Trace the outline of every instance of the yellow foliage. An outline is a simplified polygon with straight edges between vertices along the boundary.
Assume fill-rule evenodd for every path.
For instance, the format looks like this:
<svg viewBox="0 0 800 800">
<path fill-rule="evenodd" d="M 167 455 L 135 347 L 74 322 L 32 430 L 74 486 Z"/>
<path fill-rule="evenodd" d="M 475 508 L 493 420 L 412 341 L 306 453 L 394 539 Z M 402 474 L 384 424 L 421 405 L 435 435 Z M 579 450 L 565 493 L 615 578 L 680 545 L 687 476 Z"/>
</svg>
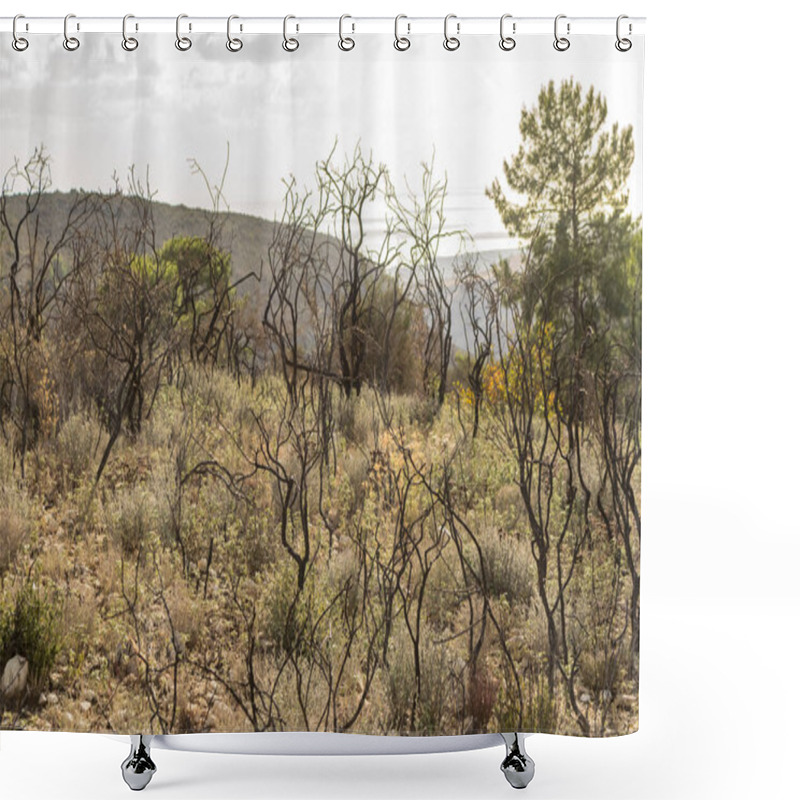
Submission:
<svg viewBox="0 0 800 800">
<path fill-rule="evenodd" d="M 40 417 L 39 421 L 41 434 L 46 438 L 51 438 L 56 433 L 60 417 L 60 403 L 55 381 L 51 377 L 46 363 L 35 388 L 34 398 L 40 412 Z"/>
<path fill-rule="evenodd" d="M 481 395 L 484 403 L 493 408 L 503 408 L 511 402 L 516 406 L 532 404 L 533 409 L 538 412 L 552 411 L 556 400 L 553 388 L 547 391 L 545 403 L 545 388 L 550 382 L 553 348 L 554 325 L 550 322 L 543 325 L 538 325 L 529 342 L 517 341 L 501 359 L 493 355 L 484 368 L 481 377 Z M 475 402 L 473 387 L 455 381 L 454 388 L 461 401 L 470 406 Z"/>
</svg>

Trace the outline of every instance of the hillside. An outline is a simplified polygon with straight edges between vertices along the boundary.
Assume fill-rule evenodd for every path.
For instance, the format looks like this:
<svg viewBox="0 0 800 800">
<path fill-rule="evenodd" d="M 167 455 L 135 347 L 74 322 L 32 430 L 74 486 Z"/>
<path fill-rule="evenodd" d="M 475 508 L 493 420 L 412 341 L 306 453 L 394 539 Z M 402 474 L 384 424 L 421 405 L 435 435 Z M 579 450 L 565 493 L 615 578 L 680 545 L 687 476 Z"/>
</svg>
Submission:
<svg viewBox="0 0 800 800">
<path fill-rule="evenodd" d="M 234 281 L 251 272 L 260 273 L 263 259 L 280 223 L 241 213 L 229 212 L 219 216 L 224 221 L 219 246 L 232 254 L 232 277 Z M 156 248 L 175 236 L 207 236 L 212 215 L 209 210 L 159 202 L 153 202 Z M 40 200 L 40 236 L 52 239 L 63 229 L 70 209 L 78 195 L 78 191 L 45 193 Z M 454 311 L 452 335 L 455 347 L 464 350 L 468 345 L 468 338 L 460 308 L 464 300 L 463 289 L 453 274 L 456 259 L 452 256 L 444 256 L 439 261 L 454 292 Z M 493 250 L 476 254 L 480 272 L 488 272 L 493 264 L 503 258 L 508 260 L 514 269 L 521 267 L 520 252 L 515 250 Z M 264 270 L 261 281 L 249 280 L 238 289 L 239 297 L 247 297 L 255 307 L 259 309 L 261 297 L 268 286 L 267 270 Z M 13 252 L 8 241 L 0 230 L 0 265 L 8 264 L 13 257 Z M 9 198 L 9 217 L 17 219 L 23 210 L 24 197 L 19 195 Z M 131 221 L 131 210 L 122 206 L 120 220 Z M 330 238 L 333 254 L 338 250 L 336 239 Z"/>
<path fill-rule="evenodd" d="M 226 213 L 221 246 L 232 253 L 232 269 L 234 280 L 252 270 L 257 272 L 267 247 L 274 234 L 276 223 L 253 216 L 237 213 Z M 207 210 L 157 202 L 153 202 L 153 212 L 157 248 L 174 236 L 203 236 L 207 234 L 211 212 Z M 52 239 L 65 225 L 70 208 L 78 195 L 77 191 L 69 192 L 51 192 L 43 195 L 40 202 L 40 235 Z M 23 209 L 24 197 L 19 195 L 8 198 L 10 218 L 18 217 Z M 7 239 L 0 240 L 0 259 L 6 264 L 13 256 Z M 122 221 L 131 216 L 123 204 L 120 210 Z"/>
</svg>

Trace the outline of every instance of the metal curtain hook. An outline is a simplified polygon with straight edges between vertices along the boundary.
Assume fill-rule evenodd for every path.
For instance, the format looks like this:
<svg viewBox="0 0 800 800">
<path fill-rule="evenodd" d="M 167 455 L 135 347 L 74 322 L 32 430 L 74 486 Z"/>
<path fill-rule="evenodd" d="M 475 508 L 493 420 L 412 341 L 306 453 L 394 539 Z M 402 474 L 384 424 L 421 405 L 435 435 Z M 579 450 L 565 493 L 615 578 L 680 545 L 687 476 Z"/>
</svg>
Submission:
<svg viewBox="0 0 800 800">
<path fill-rule="evenodd" d="M 12 46 L 14 50 L 21 52 L 27 49 L 29 45 L 28 39 L 18 36 L 17 29 L 18 20 L 25 19 L 24 15 L 19 14 L 13 17 L 12 32 Z"/>
<path fill-rule="evenodd" d="M 615 46 L 618 51 L 622 52 L 626 52 L 630 50 L 632 46 L 632 43 L 630 39 L 621 37 L 621 22 L 625 19 L 629 19 L 627 15 L 621 15 L 617 18 L 616 25 L 616 39 Z M 630 23 L 628 23 L 628 34 L 632 34 L 632 27 Z"/>
<path fill-rule="evenodd" d="M 178 50 L 184 52 L 192 47 L 192 41 L 189 37 L 181 35 L 180 26 L 181 20 L 188 18 L 188 14 L 179 14 L 176 19 L 176 40 L 175 45 Z M 188 29 L 191 30 L 191 22 Z"/>
<path fill-rule="evenodd" d="M 128 36 L 127 31 L 127 21 L 134 18 L 134 15 L 130 14 L 126 14 L 123 18 L 122 27 L 122 47 L 127 51 L 133 51 L 137 49 L 139 44 L 136 38 Z M 138 26 L 136 28 L 138 31 Z"/>
<path fill-rule="evenodd" d="M 443 47 L 449 51 L 456 51 L 460 46 L 460 40 L 455 36 L 449 36 L 449 21 L 452 19 L 457 19 L 456 14 L 448 14 L 444 20 L 444 38 Z M 456 33 L 460 33 L 460 23 L 456 22 Z"/>
<path fill-rule="evenodd" d="M 74 19 L 76 15 L 70 13 L 65 16 L 64 21 L 64 36 L 63 47 L 68 51 L 75 51 L 80 45 L 80 41 L 75 37 L 69 35 L 68 28 L 68 23 L 70 19 Z"/>
<path fill-rule="evenodd" d="M 243 46 L 242 40 L 232 36 L 232 20 L 239 19 L 238 15 L 232 15 L 228 17 L 227 24 L 227 35 L 226 48 L 231 52 L 237 52 L 241 50 Z"/>
<path fill-rule="evenodd" d="M 395 32 L 395 36 L 394 47 L 399 51 L 405 51 L 409 49 L 411 45 L 411 42 L 408 36 L 400 36 L 399 29 L 399 24 L 401 19 L 407 19 L 406 15 L 400 14 L 395 19 L 395 24 L 394 28 Z M 406 23 L 407 33 L 410 33 L 410 23 Z"/>
<path fill-rule="evenodd" d="M 284 17 L 283 30 L 283 41 L 282 46 L 285 51 L 289 52 L 293 52 L 297 50 L 299 46 L 299 40 L 293 37 L 289 37 L 288 32 L 289 21 L 297 19 L 292 15 L 288 15 Z"/>
<path fill-rule="evenodd" d="M 500 40 L 499 45 L 502 50 L 507 51 L 513 50 L 516 45 L 516 40 L 510 36 L 505 36 L 505 21 L 512 18 L 512 14 L 503 14 L 500 20 Z M 512 32 L 516 33 L 516 24 L 512 22 Z"/>
<path fill-rule="evenodd" d="M 355 45 L 355 40 L 351 37 L 345 37 L 343 34 L 343 24 L 346 19 L 352 19 L 351 15 L 345 14 L 339 18 L 339 40 L 338 45 L 341 50 L 345 51 L 349 51 L 353 49 Z M 353 33 L 355 30 L 355 24 L 351 23 Z"/>
<path fill-rule="evenodd" d="M 554 26 L 554 35 L 555 39 L 554 44 L 555 49 L 561 52 L 568 50 L 570 46 L 570 40 L 563 36 L 559 36 L 559 20 L 568 18 L 564 14 L 560 14 L 555 17 Z M 566 33 L 570 34 L 570 23 L 567 21 L 566 29 Z"/>
</svg>

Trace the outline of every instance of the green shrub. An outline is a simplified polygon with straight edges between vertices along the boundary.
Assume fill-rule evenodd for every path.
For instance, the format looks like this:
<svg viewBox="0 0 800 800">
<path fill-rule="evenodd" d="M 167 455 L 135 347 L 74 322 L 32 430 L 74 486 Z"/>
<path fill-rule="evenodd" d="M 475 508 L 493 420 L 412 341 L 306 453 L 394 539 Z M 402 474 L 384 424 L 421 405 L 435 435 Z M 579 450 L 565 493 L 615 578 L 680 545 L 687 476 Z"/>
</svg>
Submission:
<svg viewBox="0 0 800 800">
<path fill-rule="evenodd" d="M 298 589 L 297 574 L 294 564 L 283 558 L 282 563 L 277 561 L 269 578 L 269 587 L 266 593 L 266 603 L 263 610 L 262 631 L 266 640 L 280 652 L 287 654 L 307 655 L 313 643 L 308 640 L 315 620 L 314 586 L 312 581 L 307 580 L 302 591 Z"/>
<path fill-rule="evenodd" d="M 150 534 L 154 534 L 164 542 L 170 542 L 173 536 L 172 521 L 168 493 L 172 487 L 154 480 L 148 485 L 142 484 L 119 488 L 107 505 L 106 516 L 111 538 L 126 554 L 131 555 L 138 553 Z"/>
<path fill-rule="evenodd" d="M 4 573 L 13 562 L 19 549 L 27 534 L 27 527 L 26 522 L 15 509 L 7 508 L 0 508 L 0 576 Z"/>
<path fill-rule="evenodd" d="M 264 514 L 254 510 L 243 503 L 237 505 L 236 513 L 238 518 L 234 527 L 237 533 L 248 575 L 253 577 L 275 562 L 276 554 L 275 543 L 269 534 L 268 524 L 269 518 Z"/>
<path fill-rule="evenodd" d="M 437 735 L 446 726 L 445 720 L 456 693 L 450 654 L 445 646 L 423 645 L 421 655 L 421 696 L 419 700 L 416 728 L 416 733 L 423 735 Z"/>
<path fill-rule="evenodd" d="M 489 594 L 496 597 L 505 595 L 510 603 L 528 604 L 533 597 L 535 582 L 535 573 L 532 555 L 529 544 L 513 535 L 505 534 L 492 527 L 487 527 L 481 533 L 480 537 L 485 579 L 485 587 Z M 471 559 L 476 573 L 480 574 L 480 562 L 475 554 Z"/>
<path fill-rule="evenodd" d="M 404 642 L 404 646 L 398 646 L 396 640 L 390 645 L 389 660 L 389 667 L 387 673 L 388 727 L 390 732 L 406 731 L 410 713 L 416 692 L 416 681 L 414 671 L 414 663 L 412 647 L 410 642 Z"/>
<path fill-rule="evenodd" d="M 542 672 L 535 676 L 527 670 L 519 675 L 522 694 L 522 704 L 515 681 L 509 669 L 505 669 L 494 710 L 497 728 L 501 730 L 520 730 L 530 732 L 551 732 L 557 730 L 559 718 L 558 705 L 555 695 L 551 692 L 546 678 Z"/>
<path fill-rule="evenodd" d="M 455 548 L 449 548 L 450 558 L 446 557 L 449 551 L 445 550 L 445 558 L 440 559 L 433 565 L 427 585 L 425 598 L 424 611 L 427 623 L 440 631 L 450 629 L 457 624 L 456 618 L 464 598 L 464 592 L 459 563 L 452 554 Z"/>
<path fill-rule="evenodd" d="M 521 526 L 523 530 L 527 528 L 528 522 L 525 515 L 525 509 L 518 485 L 512 483 L 508 483 L 501 486 L 495 494 L 493 504 L 496 512 L 502 521 L 505 529 L 511 531 L 517 530 Z"/>
<path fill-rule="evenodd" d="M 350 516 L 356 514 L 363 506 L 366 495 L 370 466 L 369 458 L 357 448 L 349 448 L 342 455 L 340 461 L 340 467 L 343 480 L 337 482 L 335 489 L 343 502 L 345 512 Z"/>
<path fill-rule="evenodd" d="M 486 732 L 497 697 L 497 688 L 496 683 L 486 667 L 482 665 L 470 671 L 467 680 L 467 706 L 466 711 L 470 721 L 469 733 L 481 733 Z"/>
<path fill-rule="evenodd" d="M 70 415 L 60 428 L 55 444 L 55 452 L 60 470 L 62 474 L 62 485 L 67 489 L 75 488 L 92 465 L 96 449 L 101 437 L 101 431 L 99 422 L 85 412 L 77 412 Z"/>
<path fill-rule="evenodd" d="M 389 664 L 387 692 L 390 730 L 421 735 L 434 735 L 443 729 L 445 717 L 451 709 L 453 698 L 457 695 L 450 654 L 445 646 L 422 646 L 420 657 L 420 681 L 419 692 L 416 680 L 413 647 L 410 641 L 404 637 L 402 645 L 392 647 Z M 415 713 L 413 730 L 409 730 L 412 707 Z"/>
<path fill-rule="evenodd" d="M 436 398 L 428 396 L 413 396 L 408 409 L 409 417 L 409 422 L 413 425 L 417 425 L 423 430 L 428 430 L 436 420 L 439 412 L 439 405 Z"/>
<path fill-rule="evenodd" d="M 337 417 L 338 429 L 348 442 L 369 449 L 374 448 L 378 432 L 382 428 L 379 415 L 374 400 L 368 392 L 363 395 L 340 399 Z"/>
<path fill-rule="evenodd" d="M 11 481 L 15 463 L 12 442 L 8 442 L 0 435 L 0 485 L 3 485 Z"/>
<path fill-rule="evenodd" d="M 616 694 L 620 674 L 620 659 L 617 653 L 611 652 L 605 652 L 601 647 L 596 651 L 592 651 L 583 654 L 580 669 L 581 678 L 583 683 L 595 699 L 602 698 L 604 692 L 608 692 L 612 695 Z"/>
<path fill-rule="evenodd" d="M 29 534 L 32 527 L 30 501 L 25 492 L 9 487 L 2 487 L 0 491 L 0 577 L 8 569 L 13 562 L 18 551 Z"/>
<path fill-rule="evenodd" d="M 18 653 L 27 659 L 30 671 L 29 686 L 32 692 L 38 692 L 46 682 L 62 645 L 60 625 L 62 615 L 57 601 L 28 581 L 17 593 L 12 605 L 6 608 L 0 608 L 0 652 L 3 664 Z"/>
</svg>

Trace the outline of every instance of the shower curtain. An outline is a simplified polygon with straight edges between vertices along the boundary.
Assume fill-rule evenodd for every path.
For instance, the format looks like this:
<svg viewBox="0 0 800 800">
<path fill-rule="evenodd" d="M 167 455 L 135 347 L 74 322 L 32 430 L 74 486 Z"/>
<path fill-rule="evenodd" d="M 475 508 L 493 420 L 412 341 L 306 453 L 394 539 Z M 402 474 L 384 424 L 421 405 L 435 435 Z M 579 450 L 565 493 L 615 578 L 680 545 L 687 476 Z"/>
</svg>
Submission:
<svg viewBox="0 0 800 800">
<path fill-rule="evenodd" d="M 638 727 L 642 216 L 641 192 L 643 39 L 615 37 L 613 19 L 603 34 L 523 34 L 508 17 L 500 33 L 468 35 L 455 17 L 436 35 L 399 18 L 392 33 L 367 33 L 345 18 L 324 34 L 305 34 L 302 21 L 286 19 L 282 35 L 252 34 L 233 18 L 227 32 L 138 32 L 132 19 L 121 33 L 14 34 L 0 44 L 0 642 L 0 728 L 118 732 L 331 731 L 374 734 L 448 735 L 515 730 L 593 736 L 628 734 Z"/>
</svg>

